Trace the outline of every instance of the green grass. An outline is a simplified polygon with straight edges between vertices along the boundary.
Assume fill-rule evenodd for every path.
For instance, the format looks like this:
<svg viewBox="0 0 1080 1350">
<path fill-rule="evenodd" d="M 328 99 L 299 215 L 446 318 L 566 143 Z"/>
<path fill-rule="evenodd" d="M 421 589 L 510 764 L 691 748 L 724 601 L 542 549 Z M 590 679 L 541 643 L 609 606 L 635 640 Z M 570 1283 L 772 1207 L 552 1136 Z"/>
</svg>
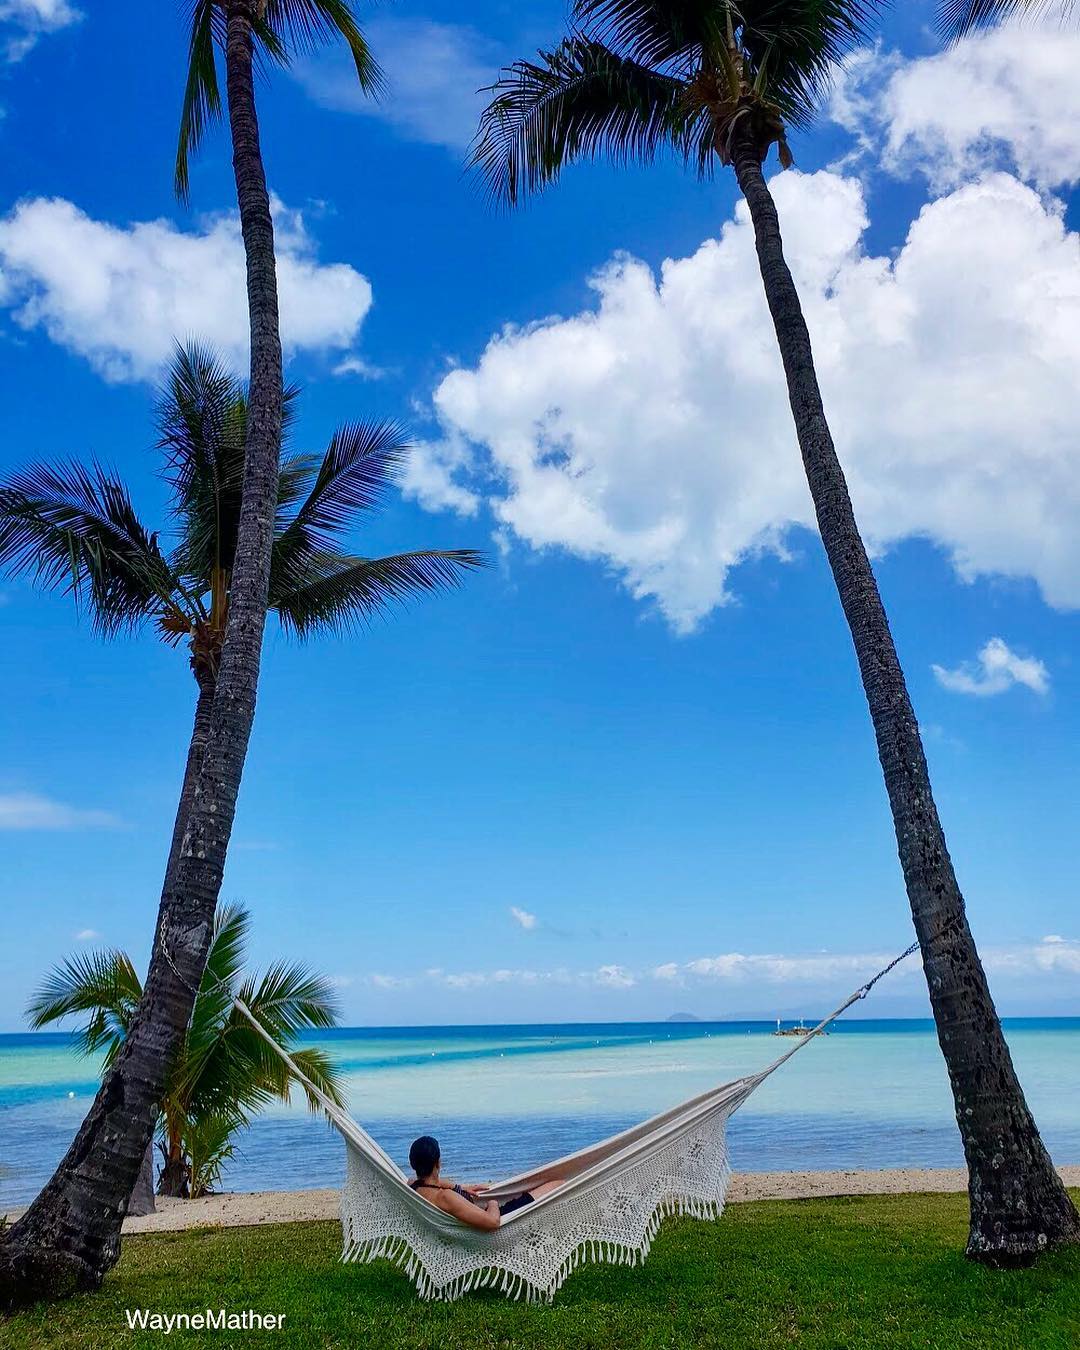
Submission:
<svg viewBox="0 0 1080 1350">
<path fill-rule="evenodd" d="M 930 1350 L 1037 1350 L 1080 1346 L 1080 1249 L 1053 1253 L 1029 1271 L 991 1272 L 963 1259 L 966 1201 L 956 1196 L 903 1196 L 733 1205 L 720 1222 L 668 1221 L 643 1269 L 588 1265 L 568 1281 L 552 1306 L 515 1305 L 485 1292 L 451 1305 L 421 1304 L 404 1276 L 386 1263 L 345 1267 L 338 1262 L 340 1229 L 328 1223 L 187 1232 L 126 1240 L 122 1259 L 99 1293 L 26 1312 L 0 1325 L 0 1346 L 14 1348 L 190 1345 L 402 1348 L 541 1347 L 545 1350 L 631 1350 L 635 1347 L 715 1347 L 719 1350 L 926 1348 Z M 275 1332 L 130 1333 L 123 1310 L 138 1307 L 174 1312 L 221 1308 L 287 1314 L 283 1330 Z"/>
</svg>

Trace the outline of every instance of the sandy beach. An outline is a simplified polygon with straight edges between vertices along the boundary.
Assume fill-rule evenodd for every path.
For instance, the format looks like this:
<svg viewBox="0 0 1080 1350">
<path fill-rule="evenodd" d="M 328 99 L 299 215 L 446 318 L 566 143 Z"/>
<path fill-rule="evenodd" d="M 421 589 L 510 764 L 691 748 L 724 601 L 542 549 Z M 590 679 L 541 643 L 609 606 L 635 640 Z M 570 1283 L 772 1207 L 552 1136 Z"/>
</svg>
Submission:
<svg viewBox="0 0 1080 1350">
<path fill-rule="evenodd" d="M 267 1224 L 334 1220 L 338 1215 L 340 1193 L 335 1188 L 297 1191 L 230 1192 L 188 1201 L 159 1198 L 157 1214 L 125 1220 L 124 1234 L 167 1232 L 204 1227 L 238 1227 Z M 817 1197 L 964 1191 L 968 1180 L 964 1169 L 885 1169 L 871 1170 L 742 1173 L 734 1175 L 729 1196 L 729 1203 L 778 1199 L 803 1199 Z M 1080 1164 L 1058 1169 L 1067 1185 L 1080 1188 Z M 11 1211 L 7 1217 L 12 1222 L 21 1211 Z"/>
</svg>

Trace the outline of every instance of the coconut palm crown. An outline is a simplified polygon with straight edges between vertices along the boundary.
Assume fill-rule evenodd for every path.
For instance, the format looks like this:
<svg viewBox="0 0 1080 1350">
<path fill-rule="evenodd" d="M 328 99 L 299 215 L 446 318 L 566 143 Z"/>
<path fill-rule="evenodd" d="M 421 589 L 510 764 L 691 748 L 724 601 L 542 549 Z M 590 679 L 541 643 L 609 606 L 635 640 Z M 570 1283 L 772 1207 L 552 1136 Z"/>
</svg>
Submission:
<svg viewBox="0 0 1080 1350">
<path fill-rule="evenodd" d="M 361 90 L 376 96 L 383 87 L 382 75 L 371 53 L 348 0 L 187 0 L 189 56 L 175 168 L 175 191 L 182 201 L 187 199 L 189 186 L 189 160 L 198 150 L 208 128 L 222 118 L 223 106 L 218 75 L 218 57 L 226 49 L 230 11 L 245 10 L 250 26 L 256 65 L 288 67 L 294 58 L 321 44 L 339 39 L 345 42 L 352 59 Z"/>
<path fill-rule="evenodd" d="M 830 72 L 847 51 L 867 37 L 879 0 L 573 0 L 571 34 L 552 50 L 540 52 L 538 62 L 521 60 L 506 68 L 491 91 L 495 95 L 482 118 L 471 161 L 483 172 L 494 195 L 512 203 L 554 181 L 566 163 L 605 154 L 619 162 L 651 160 L 661 149 L 673 150 L 707 177 L 717 162 L 730 163 L 734 135 L 749 134 L 763 162 L 774 143 L 784 167 L 792 163 L 786 129 L 807 124 L 827 87 Z"/>
<path fill-rule="evenodd" d="M 192 667 L 201 688 L 213 684 L 228 617 L 230 583 L 240 511 L 247 409 L 244 386 L 207 348 L 194 345 L 177 349 L 159 400 L 160 449 L 164 452 L 163 474 L 171 491 L 175 540 L 169 548 L 140 521 L 124 483 L 98 463 L 31 466 L 0 482 L 0 568 L 29 574 L 43 587 L 67 590 L 86 611 L 95 629 L 106 636 L 151 625 L 167 644 L 189 643 Z M 354 422 L 338 429 L 324 455 L 286 454 L 282 461 L 268 603 L 285 629 L 302 638 L 319 631 L 346 629 L 409 597 L 453 586 L 464 571 L 483 565 L 482 555 L 470 549 L 408 552 L 380 558 L 364 558 L 343 550 L 341 537 L 384 501 L 410 453 L 403 431 L 391 422 Z M 297 395 L 291 390 L 285 406 L 294 413 Z"/>
</svg>

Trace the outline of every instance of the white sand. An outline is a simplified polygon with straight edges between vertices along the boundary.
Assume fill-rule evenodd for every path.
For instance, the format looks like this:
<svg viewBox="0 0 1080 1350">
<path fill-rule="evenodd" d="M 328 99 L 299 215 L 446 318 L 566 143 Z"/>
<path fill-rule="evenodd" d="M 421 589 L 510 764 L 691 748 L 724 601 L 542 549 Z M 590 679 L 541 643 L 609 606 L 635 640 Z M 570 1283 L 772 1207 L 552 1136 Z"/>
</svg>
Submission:
<svg viewBox="0 0 1080 1350">
<path fill-rule="evenodd" d="M 159 1199 L 157 1214 L 125 1220 L 124 1234 L 163 1232 L 200 1227 L 226 1227 L 338 1219 L 339 1191 L 326 1189 L 288 1192 L 226 1193 L 190 1201 Z M 836 1196 L 944 1192 L 962 1192 L 968 1181 L 964 1169 L 888 1169 L 865 1171 L 742 1173 L 734 1176 L 729 1197 L 730 1202 Z M 1059 1169 L 1067 1185 L 1080 1188 L 1080 1165 Z M 18 1212 L 8 1215 L 14 1221 Z"/>
</svg>

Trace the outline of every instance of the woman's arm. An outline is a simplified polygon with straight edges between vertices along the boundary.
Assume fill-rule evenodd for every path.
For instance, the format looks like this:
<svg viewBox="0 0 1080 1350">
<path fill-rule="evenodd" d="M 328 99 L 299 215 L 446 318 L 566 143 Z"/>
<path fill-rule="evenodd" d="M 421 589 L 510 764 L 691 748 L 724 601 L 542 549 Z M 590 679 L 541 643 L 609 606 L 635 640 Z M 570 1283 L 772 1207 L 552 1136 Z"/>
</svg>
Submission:
<svg viewBox="0 0 1080 1350">
<path fill-rule="evenodd" d="M 498 1203 L 491 1199 L 484 1209 L 452 1190 L 446 1190 L 442 1193 L 440 1206 L 446 1212 L 468 1225 L 478 1229 L 492 1231 L 502 1226 Z"/>
</svg>

